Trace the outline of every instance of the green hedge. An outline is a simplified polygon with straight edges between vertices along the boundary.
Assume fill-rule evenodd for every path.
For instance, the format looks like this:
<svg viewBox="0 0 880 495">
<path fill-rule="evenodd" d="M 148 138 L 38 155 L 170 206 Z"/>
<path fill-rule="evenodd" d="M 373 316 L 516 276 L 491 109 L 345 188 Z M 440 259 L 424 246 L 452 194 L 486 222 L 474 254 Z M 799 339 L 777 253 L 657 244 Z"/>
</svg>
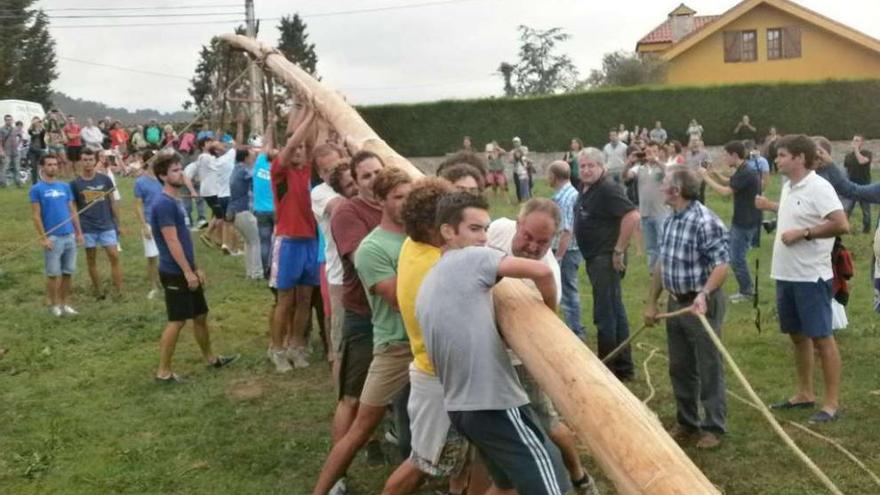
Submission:
<svg viewBox="0 0 880 495">
<path fill-rule="evenodd" d="M 409 156 L 428 156 L 441 155 L 459 148 L 464 135 L 470 135 L 476 148 L 495 139 L 506 148 L 513 136 L 519 136 L 531 150 L 548 151 L 567 149 L 571 137 L 580 137 L 588 145 L 604 145 L 609 127 L 624 123 L 630 130 L 635 124 L 652 127 L 655 120 L 661 120 L 671 139 L 686 140 L 685 131 L 691 118 L 696 118 L 705 128 L 704 138 L 707 144 L 722 144 L 733 138 L 732 131 L 742 114 L 748 114 L 762 135 L 773 124 L 782 133 L 793 132 L 824 135 L 831 139 L 848 139 L 856 132 L 871 136 L 880 136 L 880 80 L 806 82 L 804 83 L 748 84 L 701 87 L 648 87 L 600 90 L 554 96 L 515 99 L 507 98 L 443 101 L 419 104 L 396 104 L 360 107 L 359 112 L 378 134 L 400 153 Z"/>
</svg>

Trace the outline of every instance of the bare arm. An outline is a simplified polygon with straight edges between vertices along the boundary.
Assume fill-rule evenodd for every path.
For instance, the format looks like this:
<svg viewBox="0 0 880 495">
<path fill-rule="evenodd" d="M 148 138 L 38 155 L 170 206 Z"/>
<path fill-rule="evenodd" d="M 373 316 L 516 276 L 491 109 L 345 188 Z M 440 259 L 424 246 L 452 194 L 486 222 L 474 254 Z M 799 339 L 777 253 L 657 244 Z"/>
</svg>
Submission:
<svg viewBox="0 0 880 495">
<path fill-rule="evenodd" d="M 805 229 L 791 229 L 781 234 L 781 239 L 785 245 L 789 245 L 807 241 L 806 236 L 809 234 L 810 239 L 816 239 L 831 238 L 848 233 L 850 229 L 849 223 L 844 210 L 835 210 L 826 216 L 824 222 L 816 226 Z"/>
<path fill-rule="evenodd" d="M 713 179 L 712 174 L 705 172 L 701 171 L 701 175 L 705 182 L 714 190 L 719 194 L 725 197 L 731 196 L 733 194 L 733 190 L 728 186 L 720 184 Z"/>
<path fill-rule="evenodd" d="M 279 154 L 279 163 L 283 166 L 289 166 L 290 159 L 297 148 L 305 143 L 307 135 L 310 131 L 315 114 L 311 107 L 306 107 L 304 111 L 294 119 L 293 117 L 287 131 L 293 133 L 288 139 L 284 147 Z"/>
<path fill-rule="evenodd" d="M 45 232 L 45 230 L 41 216 L 41 207 L 39 203 L 31 203 L 32 209 L 32 219 L 41 243 L 45 249 L 52 249 L 52 244 Z"/>
<path fill-rule="evenodd" d="M 757 195 L 755 199 L 755 205 L 757 209 L 764 211 L 771 211 L 775 212 L 778 211 L 779 204 L 770 200 L 762 195 Z"/>
<path fill-rule="evenodd" d="M 399 308 L 396 291 L 397 285 L 397 277 L 394 276 L 377 283 L 370 288 L 371 291 L 380 297 L 395 310 L 399 311 Z"/>
<path fill-rule="evenodd" d="M 707 307 L 707 296 L 722 286 L 726 278 L 728 270 L 728 263 L 723 263 L 714 267 L 702 290 L 695 299 L 693 305 L 693 311 L 698 314 L 705 314 Z"/>
<path fill-rule="evenodd" d="M 76 205 L 74 201 L 69 201 L 69 209 L 71 213 L 70 221 L 73 225 L 77 242 L 81 244 L 83 241 L 83 237 L 81 229 Z"/>
<path fill-rule="evenodd" d="M 572 237 L 572 232 L 565 230 L 560 234 L 559 241 L 556 253 L 557 260 L 561 260 L 565 255 L 568 250 Z"/>
<path fill-rule="evenodd" d="M 657 321 L 657 301 L 662 291 L 662 273 L 661 262 L 656 262 L 654 268 L 650 284 L 644 318 L 645 318 L 645 325 L 650 327 L 655 325 Z"/>
<path fill-rule="evenodd" d="M 172 225 L 161 227 L 161 233 L 172 257 L 179 267 L 183 270 L 184 274 L 194 274 L 193 270 L 188 261 L 184 252 L 181 244 L 177 235 L 176 227 Z"/>
<path fill-rule="evenodd" d="M 557 294 L 557 290 L 552 270 L 542 262 L 528 259 L 511 256 L 507 256 L 501 262 L 498 267 L 497 276 L 504 277 L 526 279 L 531 279 L 535 284 L 545 304 L 551 309 L 555 311 L 556 307 Z"/>
<path fill-rule="evenodd" d="M 615 249 L 622 252 L 628 248 L 630 239 L 640 221 L 640 215 L 637 209 L 634 209 L 625 214 L 621 219 L 620 231 L 617 241 L 615 245 Z"/>
</svg>

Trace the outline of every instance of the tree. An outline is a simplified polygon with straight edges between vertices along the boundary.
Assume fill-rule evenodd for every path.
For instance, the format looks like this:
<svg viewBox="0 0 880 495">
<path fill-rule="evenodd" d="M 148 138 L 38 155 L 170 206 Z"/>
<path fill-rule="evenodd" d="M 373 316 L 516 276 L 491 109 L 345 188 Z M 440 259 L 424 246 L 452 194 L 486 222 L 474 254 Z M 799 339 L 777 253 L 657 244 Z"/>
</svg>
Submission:
<svg viewBox="0 0 880 495">
<path fill-rule="evenodd" d="M 54 41 L 48 31 L 48 18 L 42 10 L 32 10 L 34 0 L 5 0 L 3 4 L 3 21 L 0 26 L 0 98 L 14 98 L 35 101 L 47 106 L 50 105 L 51 85 L 57 77 L 55 48 Z"/>
<path fill-rule="evenodd" d="M 577 85 L 578 72 L 569 56 L 555 53 L 557 44 L 568 40 L 571 36 L 558 27 L 542 31 L 533 29 L 524 25 L 519 26 L 521 44 L 519 52 L 520 62 L 514 65 L 502 61 L 499 71 L 505 81 L 505 94 L 521 96 L 550 94 L 569 91 Z"/>
<path fill-rule="evenodd" d="M 623 51 L 604 54 L 601 71 L 594 69 L 584 84 L 589 87 L 631 86 L 662 83 L 666 74 L 666 64 L 657 57 L 649 54 L 644 55 Z"/>
<path fill-rule="evenodd" d="M 193 100 L 184 103 L 183 108 L 188 109 L 193 107 L 209 124 L 212 129 L 225 129 L 243 109 L 242 104 L 248 97 L 250 83 L 247 77 L 242 76 L 248 65 L 248 57 L 241 52 L 232 50 L 227 44 L 223 43 L 217 38 L 213 38 L 208 45 L 202 46 L 198 63 L 188 91 Z M 236 34 L 244 34 L 246 29 L 242 26 L 235 28 Z"/>
<path fill-rule="evenodd" d="M 313 76 L 317 77 L 316 67 L 318 60 L 315 50 L 315 44 L 307 42 L 309 36 L 306 32 L 306 25 L 298 14 L 294 13 L 293 16 L 283 16 L 280 20 L 278 27 L 280 36 L 277 48 L 288 60 L 298 65 L 304 70 Z"/>
</svg>

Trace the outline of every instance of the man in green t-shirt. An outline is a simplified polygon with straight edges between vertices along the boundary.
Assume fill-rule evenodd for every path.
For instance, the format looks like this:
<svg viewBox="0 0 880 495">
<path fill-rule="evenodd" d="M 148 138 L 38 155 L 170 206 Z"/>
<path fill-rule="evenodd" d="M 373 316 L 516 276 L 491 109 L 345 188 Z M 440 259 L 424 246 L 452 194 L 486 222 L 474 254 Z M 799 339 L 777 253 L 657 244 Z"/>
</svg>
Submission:
<svg viewBox="0 0 880 495">
<path fill-rule="evenodd" d="M 336 442 L 321 470 L 313 493 L 326 494 L 347 469 L 356 454 L 367 442 L 393 400 L 409 383 L 409 364 L 414 360 L 398 306 L 396 293 L 398 257 L 405 238 L 402 214 L 403 204 L 411 188 L 411 179 L 404 171 L 389 167 L 379 172 L 373 185 L 373 191 L 382 208 L 382 216 L 379 226 L 362 240 L 354 256 L 354 264 L 367 296 L 372 315 L 374 354 L 360 398 L 356 418 L 346 434 Z"/>
</svg>

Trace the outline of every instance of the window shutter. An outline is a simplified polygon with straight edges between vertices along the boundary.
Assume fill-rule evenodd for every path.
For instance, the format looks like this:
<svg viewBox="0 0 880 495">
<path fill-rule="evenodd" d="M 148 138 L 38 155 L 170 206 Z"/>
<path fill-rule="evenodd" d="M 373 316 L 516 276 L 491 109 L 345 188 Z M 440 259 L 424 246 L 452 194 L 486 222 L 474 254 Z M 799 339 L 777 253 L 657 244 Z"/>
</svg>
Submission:
<svg viewBox="0 0 880 495">
<path fill-rule="evenodd" d="M 789 26 L 782 29 L 782 40 L 783 58 L 800 58 L 802 55 L 801 30 L 800 26 Z"/>
<path fill-rule="evenodd" d="M 740 31 L 724 31 L 724 62 L 737 62 L 741 61 L 742 55 L 742 36 Z"/>
</svg>

